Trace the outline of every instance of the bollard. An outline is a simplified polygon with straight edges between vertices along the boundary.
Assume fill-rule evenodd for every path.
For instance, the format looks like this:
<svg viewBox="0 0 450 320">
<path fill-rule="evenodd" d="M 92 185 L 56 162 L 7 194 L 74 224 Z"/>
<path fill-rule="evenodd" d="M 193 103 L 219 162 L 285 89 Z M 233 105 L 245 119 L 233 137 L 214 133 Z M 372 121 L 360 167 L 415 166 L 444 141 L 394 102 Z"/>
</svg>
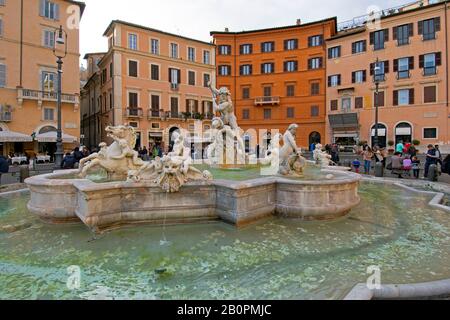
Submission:
<svg viewBox="0 0 450 320">
<path fill-rule="evenodd" d="M 433 164 L 431 165 L 430 165 L 428 173 L 428 180 L 432 182 L 434 182 L 438 181 L 438 169 L 437 165 Z"/>
<path fill-rule="evenodd" d="M 375 177 L 382 177 L 380 178 L 384 177 L 384 166 L 382 162 L 377 162 L 375 165 Z"/>
<path fill-rule="evenodd" d="M 23 183 L 24 183 L 25 180 L 30 177 L 30 170 L 28 165 L 23 165 L 21 166 L 20 167 L 20 182 Z"/>
</svg>

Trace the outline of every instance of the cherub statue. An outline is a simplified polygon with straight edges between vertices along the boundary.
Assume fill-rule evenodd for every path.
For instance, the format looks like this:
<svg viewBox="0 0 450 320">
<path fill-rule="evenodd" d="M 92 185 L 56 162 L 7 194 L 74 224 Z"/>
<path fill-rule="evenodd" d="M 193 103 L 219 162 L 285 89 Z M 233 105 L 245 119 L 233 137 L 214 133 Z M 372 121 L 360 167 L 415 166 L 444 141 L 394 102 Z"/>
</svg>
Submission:
<svg viewBox="0 0 450 320">
<path fill-rule="evenodd" d="M 317 162 L 315 163 L 319 164 L 324 168 L 329 166 L 333 163 L 331 159 L 332 159 L 331 155 L 323 151 L 322 152 L 323 146 L 319 143 L 317 144 L 316 145 L 315 149 L 313 152 L 313 159 Z"/>
<path fill-rule="evenodd" d="M 172 152 L 168 153 L 167 157 L 171 158 L 173 162 L 179 165 L 181 171 L 186 175 L 192 163 L 192 159 L 190 153 L 190 148 L 184 146 L 184 137 L 179 132 L 175 131 L 172 135 L 172 139 L 174 142 L 174 144 Z"/>
<path fill-rule="evenodd" d="M 301 148 L 297 147 L 296 140 L 296 132 L 298 128 L 298 124 L 291 124 L 286 132 L 283 137 L 283 146 L 280 151 L 280 169 L 279 173 L 283 175 L 287 175 L 292 173 L 294 171 L 298 175 L 302 175 L 303 169 L 306 165 L 306 161 L 302 154 Z"/>
</svg>

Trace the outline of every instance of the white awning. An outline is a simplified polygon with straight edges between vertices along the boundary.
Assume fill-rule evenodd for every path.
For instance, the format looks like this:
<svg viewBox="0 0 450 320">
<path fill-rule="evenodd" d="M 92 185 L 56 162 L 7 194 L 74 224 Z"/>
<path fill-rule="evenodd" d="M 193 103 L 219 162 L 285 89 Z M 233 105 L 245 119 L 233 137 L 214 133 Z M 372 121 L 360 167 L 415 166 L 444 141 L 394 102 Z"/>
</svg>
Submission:
<svg viewBox="0 0 450 320">
<path fill-rule="evenodd" d="M 44 134 L 39 134 L 36 136 L 36 140 L 41 143 L 56 143 L 57 138 L 57 134 L 56 130 L 51 132 L 43 133 Z M 63 133 L 63 143 L 73 143 L 77 142 L 78 139 L 76 137 Z"/>
<path fill-rule="evenodd" d="M 379 127 L 378 132 L 378 136 L 383 137 L 387 136 L 386 135 L 386 129 L 380 129 Z M 375 135 L 375 129 L 372 129 L 372 137 L 376 136 Z"/>
<path fill-rule="evenodd" d="M 335 133 L 332 135 L 336 138 L 356 138 L 358 137 L 358 133 L 354 132 L 356 133 Z"/>
<path fill-rule="evenodd" d="M 396 128 L 396 135 L 411 135 L 412 131 L 411 128 Z"/>
<path fill-rule="evenodd" d="M 32 142 L 33 140 L 31 136 L 32 135 L 28 135 L 16 132 L 10 131 L 0 131 L 0 142 L 12 142 L 10 143 L 19 142 Z"/>
</svg>

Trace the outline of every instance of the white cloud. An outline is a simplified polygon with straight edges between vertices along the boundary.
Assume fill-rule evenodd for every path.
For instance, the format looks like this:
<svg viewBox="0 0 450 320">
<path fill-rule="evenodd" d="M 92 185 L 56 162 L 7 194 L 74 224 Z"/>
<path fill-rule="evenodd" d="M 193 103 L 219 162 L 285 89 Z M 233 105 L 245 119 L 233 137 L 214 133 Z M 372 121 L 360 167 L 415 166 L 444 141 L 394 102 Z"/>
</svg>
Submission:
<svg viewBox="0 0 450 320">
<path fill-rule="evenodd" d="M 210 41 L 209 32 L 213 30 L 223 30 L 226 26 L 232 31 L 238 31 L 296 24 L 296 19 L 300 18 L 304 23 L 336 16 L 340 22 L 365 14 L 368 7 L 375 4 L 381 8 L 388 8 L 408 2 L 407 0 L 379 0 L 375 1 L 367 0 L 316 0 L 312 1 L 300 0 L 124 0 L 83 0 L 86 4 L 86 9 L 81 22 L 81 49 L 82 57 L 88 52 L 106 51 L 108 42 L 102 36 L 104 31 L 112 20 L 119 19 L 186 36 L 205 41 Z"/>
</svg>

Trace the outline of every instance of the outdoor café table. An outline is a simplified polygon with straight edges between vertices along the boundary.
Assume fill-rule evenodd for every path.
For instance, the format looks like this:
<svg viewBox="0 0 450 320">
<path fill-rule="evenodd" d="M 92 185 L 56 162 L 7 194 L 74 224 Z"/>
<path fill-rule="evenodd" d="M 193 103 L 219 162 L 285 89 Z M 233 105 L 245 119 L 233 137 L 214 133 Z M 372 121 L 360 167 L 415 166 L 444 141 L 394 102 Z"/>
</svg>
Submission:
<svg viewBox="0 0 450 320">
<path fill-rule="evenodd" d="M 39 156 L 38 154 L 37 159 L 37 161 L 40 162 L 50 162 L 50 156 Z"/>
<path fill-rule="evenodd" d="M 27 157 L 13 157 L 12 160 L 11 159 L 13 165 L 16 164 L 20 165 L 22 163 L 27 161 Z"/>
</svg>

